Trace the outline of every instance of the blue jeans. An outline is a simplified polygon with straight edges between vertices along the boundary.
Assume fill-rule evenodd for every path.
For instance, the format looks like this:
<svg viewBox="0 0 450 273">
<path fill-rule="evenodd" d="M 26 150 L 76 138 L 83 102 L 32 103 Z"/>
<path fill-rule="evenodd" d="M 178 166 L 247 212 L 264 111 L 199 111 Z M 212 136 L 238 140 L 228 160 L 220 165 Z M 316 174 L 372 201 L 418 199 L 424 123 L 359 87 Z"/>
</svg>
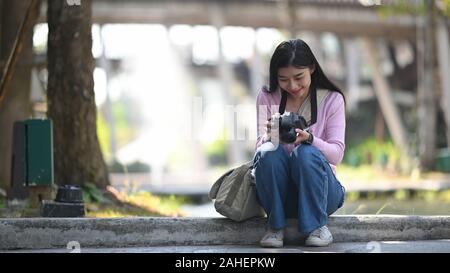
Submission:
<svg viewBox="0 0 450 273">
<path fill-rule="evenodd" d="M 296 147 L 290 155 L 279 144 L 275 150 L 267 150 L 262 146 L 256 151 L 254 159 L 254 173 L 259 201 L 267 214 L 269 226 L 273 229 L 280 229 L 286 227 L 286 218 L 298 218 L 298 231 L 307 234 L 318 228 L 327 224 L 328 217 L 344 204 L 345 189 L 336 178 L 329 164 L 321 152 L 315 146 L 304 144 Z"/>
</svg>

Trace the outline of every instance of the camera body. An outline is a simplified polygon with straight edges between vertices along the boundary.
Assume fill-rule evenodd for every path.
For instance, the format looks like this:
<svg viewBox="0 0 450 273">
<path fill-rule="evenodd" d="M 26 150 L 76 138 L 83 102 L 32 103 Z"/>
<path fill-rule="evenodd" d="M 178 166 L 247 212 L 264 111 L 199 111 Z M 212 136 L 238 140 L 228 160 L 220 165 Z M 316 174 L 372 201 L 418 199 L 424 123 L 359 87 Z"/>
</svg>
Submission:
<svg viewBox="0 0 450 273">
<path fill-rule="evenodd" d="M 297 136 L 297 134 L 295 131 L 296 128 L 303 130 L 307 127 L 307 123 L 304 117 L 297 114 L 297 113 L 290 112 L 280 116 L 279 121 L 279 132 L 280 140 L 283 142 L 288 143 L 292 143 L 296 140 Z"/>
</svg>

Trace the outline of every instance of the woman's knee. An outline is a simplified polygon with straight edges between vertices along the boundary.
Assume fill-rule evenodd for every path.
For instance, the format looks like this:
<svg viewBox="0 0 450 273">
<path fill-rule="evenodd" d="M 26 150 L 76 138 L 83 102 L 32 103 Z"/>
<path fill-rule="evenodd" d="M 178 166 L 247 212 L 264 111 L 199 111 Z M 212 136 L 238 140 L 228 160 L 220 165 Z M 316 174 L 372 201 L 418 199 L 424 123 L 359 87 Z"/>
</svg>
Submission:
<svg viewBox="0 0 450 273">
<path fill-rule="evenodd" d="M 320 156 L 320 151 L 315 147 L 311 145 L 299 145 L 293 150 L 292 157 L 294 161 L 298 164 L 303 165 L 314 164 Z"/>
<path fill-rule="evenodd" d="M 257 164 L 275 164 L 281 162 L 283 159 L 283 155 L 282 155 L 280 150 L 274 146 L 272 144 L 272 147 L 265 147 L 261 146 L 261 147 L 257 149 L 255 157 L 257 161 Z"/>
<path fill-rule="evenodd" d="M 264 151 L 262 152 L 258 152 L 256 156 L 257 157 L 256 166 L 259 167 L 264 168 L 270 166 L 279 165 L 279 157 L 273 152 Z"/>
</svg>

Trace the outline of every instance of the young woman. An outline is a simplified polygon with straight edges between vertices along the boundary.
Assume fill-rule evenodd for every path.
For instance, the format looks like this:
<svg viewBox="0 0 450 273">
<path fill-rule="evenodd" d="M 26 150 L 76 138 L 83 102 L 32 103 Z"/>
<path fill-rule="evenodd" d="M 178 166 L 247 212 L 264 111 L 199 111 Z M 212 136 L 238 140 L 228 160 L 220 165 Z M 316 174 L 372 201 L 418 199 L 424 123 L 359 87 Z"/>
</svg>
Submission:
<svg viewBox="0 0 450 273">
<path fill-rule="evenodd" d="M 257 96 L 258 134 L 254 164 L 254 172 L 259 200 L 268 215 L 268 230 L 259 243 L 264 247 L 282 247 L 287 218 L 298 218 L 298 231 L 308 236 L 305 243 L 308 246 L 325 246 L 330 244 L 333 238 L 326 225 L 329 216 L 344 204 L 345 189 L 336 178 L 336 166 L 343 158 L 345 146 L 345 103 L 343 94 L 325 75 L 308 45 L 300 39 L 284 41 L 278 46 L 272 56 L 270 63 L 269 88 L 264 87 Z M 289 112 L 298 113 L 306 119 L 308 128 L 295 130 L 297 139 L 292 143 L 285 143 L 280 140 L 278 127 L 280 115 L 285 115 Z"/>
</svg>

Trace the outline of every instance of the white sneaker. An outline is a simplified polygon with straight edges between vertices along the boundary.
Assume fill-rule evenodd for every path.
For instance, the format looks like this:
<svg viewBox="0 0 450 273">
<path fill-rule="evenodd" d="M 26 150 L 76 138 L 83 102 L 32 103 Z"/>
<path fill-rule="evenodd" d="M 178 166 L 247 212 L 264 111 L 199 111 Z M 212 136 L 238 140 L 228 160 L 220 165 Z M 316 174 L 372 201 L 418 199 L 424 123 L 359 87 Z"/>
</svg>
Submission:
<svg viewBox="0 0 450 273">
<path fill-rule="evenodd" d="M 278 248 L 283 248 L 284 230 L 282 229 L 278 230 L 274 230 L 269 228 L 268 230 L 263 237 L 260 242 L 260 245 L 263 247 Z"/>
<path fill-rule="evenodd" d="M 332 243 L 333 239 L 332 235 L 327 226 L 323 226 L 319 228 L 310 233 L 308 237 L 305 242 L 306 247 L 307 246 L 327 246 Z"/>
</svg>

